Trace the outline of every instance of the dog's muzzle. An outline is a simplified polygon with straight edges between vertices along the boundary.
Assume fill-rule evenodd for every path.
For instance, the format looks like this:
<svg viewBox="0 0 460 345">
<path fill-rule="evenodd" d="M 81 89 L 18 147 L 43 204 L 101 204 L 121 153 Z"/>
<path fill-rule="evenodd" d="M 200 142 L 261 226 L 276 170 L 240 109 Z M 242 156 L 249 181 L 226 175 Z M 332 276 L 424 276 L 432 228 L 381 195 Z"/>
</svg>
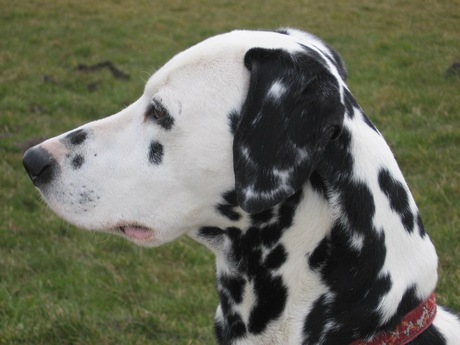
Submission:
<svg viewBox="0 0 460 345">
<path fill-rule="evenodd" d="M 56 172 L 56 168 L 57 164 L 51 155 L 44 149 L 40 147 L 34 147 L 27 150 L 24 155 L 23 160 L 23 164 L 29 176 L 33 183 L 37 187 L 42 187 L 47 184 L 51 182 Z"/>
</svg>

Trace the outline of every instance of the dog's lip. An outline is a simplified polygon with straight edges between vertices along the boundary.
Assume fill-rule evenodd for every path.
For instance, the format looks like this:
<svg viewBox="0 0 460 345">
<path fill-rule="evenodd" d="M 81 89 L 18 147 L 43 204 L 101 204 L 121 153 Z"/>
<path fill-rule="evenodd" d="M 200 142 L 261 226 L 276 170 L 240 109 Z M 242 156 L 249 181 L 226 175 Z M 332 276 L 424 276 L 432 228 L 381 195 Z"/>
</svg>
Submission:
<svg viewBox="0 0 460 345">
<path fill-rule="evenodd" d="M 134 241 L 146 241 L 152 239 L 154 235 L 154 231 L 150 228 L 142 225 L 136 224 L 122 224 L 124 225 L 119 225 L 115 228 L 119 231 L 126 237 Z"/>
</svg>

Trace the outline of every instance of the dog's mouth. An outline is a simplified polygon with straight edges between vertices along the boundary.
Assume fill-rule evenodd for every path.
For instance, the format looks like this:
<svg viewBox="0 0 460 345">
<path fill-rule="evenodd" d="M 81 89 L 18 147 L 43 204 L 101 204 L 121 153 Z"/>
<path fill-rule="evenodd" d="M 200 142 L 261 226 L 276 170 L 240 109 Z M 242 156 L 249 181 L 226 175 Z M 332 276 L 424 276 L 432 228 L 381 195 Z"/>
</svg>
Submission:
<svg viewBox="0 0 460 345">
<path fill-rule="evenodd" d="M 124 236 L 131 240 L 136 241 L 144 241 L 151 240 L 154 236 L 154 231 L 151 229 L 147 227 L 139 225 L 121 225 L 123 226 L 118 226 L 116 229 L 121 232 Z"/>
</svg>

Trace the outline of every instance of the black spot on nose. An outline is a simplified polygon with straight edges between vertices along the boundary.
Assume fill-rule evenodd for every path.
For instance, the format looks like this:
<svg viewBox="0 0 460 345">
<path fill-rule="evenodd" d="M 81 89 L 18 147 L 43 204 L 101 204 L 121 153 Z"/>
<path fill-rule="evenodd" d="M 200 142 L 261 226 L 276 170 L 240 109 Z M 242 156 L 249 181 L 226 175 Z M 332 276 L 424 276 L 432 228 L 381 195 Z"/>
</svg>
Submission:
<svg viewBox="0 0 460 345">
<path fill-rule="evenodd" d="M 52 180 L 56 173 L 56 162 L 46 150 L 40 147 L 36 148 L 32 148 L 26 151 L 23 158 L 23 164 L 30 178 L 35 186 L 39 187 L 49 183 Z"/>
<path fill-rule="evenodd" d="M 75 170 L 81 168 L 84 162 L 84 157 L 82 155 L 78 154 L 72 159 L 71 165 Z"/>
<path fill-rule="evenodd" d="M 75 145 L 75 146 L 80 145 L 86 140 L 87 136 L 87 132 L 83 129 L 78 129 L 68 134 L 66 137 L 68 140 L 70 144 Z"/>
<path fill-rule="evenodd" d="M 156 141 L 152 141 L 150 144 L 148 155 L 149 162 L 152 164 L 157 165 L 161 164 L 164 153 L 164 149 L 162 144 L 160 142 Z"/>
</svg>

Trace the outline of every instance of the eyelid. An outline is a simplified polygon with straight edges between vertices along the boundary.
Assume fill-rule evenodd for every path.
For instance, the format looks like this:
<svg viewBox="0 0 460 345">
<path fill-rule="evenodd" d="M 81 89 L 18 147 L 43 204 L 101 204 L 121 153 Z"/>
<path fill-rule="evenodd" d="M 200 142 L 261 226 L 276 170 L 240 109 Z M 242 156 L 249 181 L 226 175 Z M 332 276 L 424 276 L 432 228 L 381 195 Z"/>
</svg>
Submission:
<svg viewBox="0 0 460 345">
<path fill-rule="evenodd" d="M 158 120 L 164 117 L 169 115 L 169 114 L 167 110 L 162 104 L 162 103 L 157 100 L 152 100 L 151 104 L 148 107 L 145 113 L 145 118 L 151 118 L 155 120 Z"/>
<path fill-rule="evenodd" d="M 166 107 L 159 100 L 153 99 L 146 109 L 144 116 L 144 122 L 147 121 L 155 123 L 161 127 L 165 130 L 171 130 L 174 124 L 174 119 L 171 115 Z"/>
</svg>

